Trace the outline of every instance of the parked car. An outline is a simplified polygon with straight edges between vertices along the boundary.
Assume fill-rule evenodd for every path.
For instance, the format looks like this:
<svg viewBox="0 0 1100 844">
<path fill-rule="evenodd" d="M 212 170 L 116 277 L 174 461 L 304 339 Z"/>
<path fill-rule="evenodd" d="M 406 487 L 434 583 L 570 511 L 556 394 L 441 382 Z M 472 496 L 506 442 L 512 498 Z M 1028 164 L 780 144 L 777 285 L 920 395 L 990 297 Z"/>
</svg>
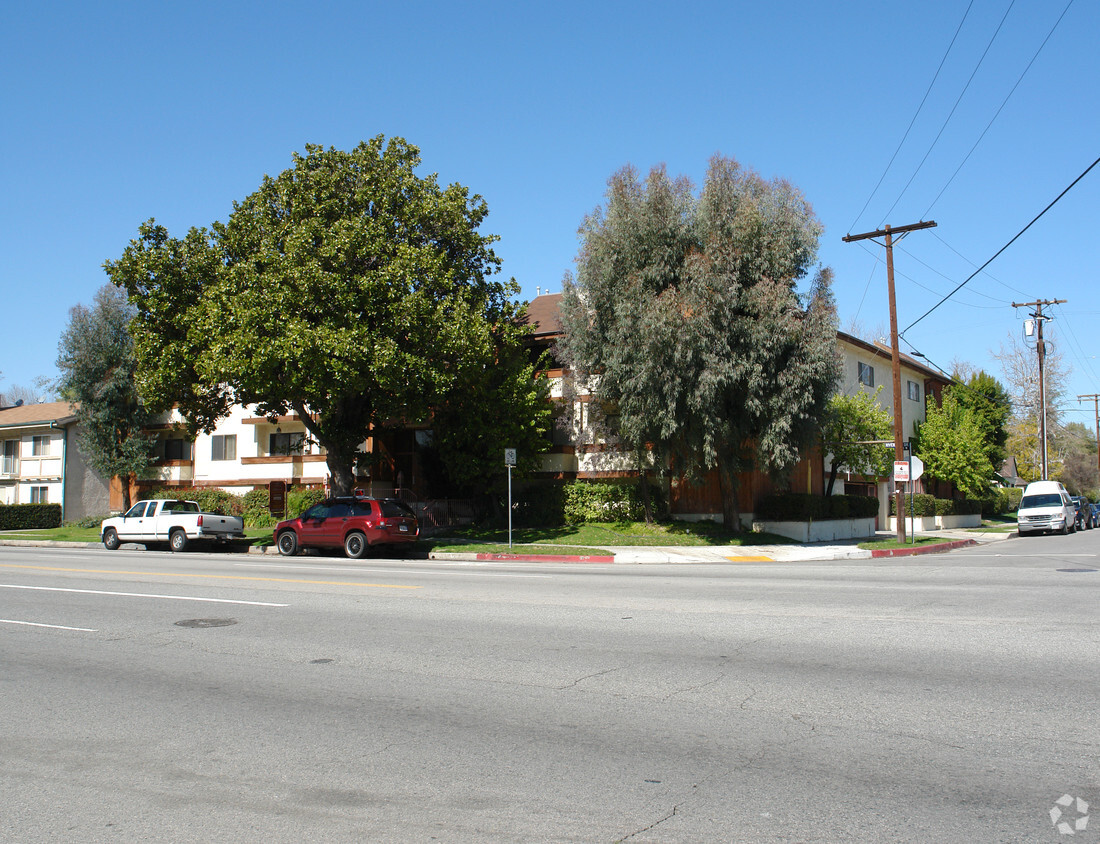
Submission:
<svg viewBox="0 0 1100 844">
<path fill-rule="evenodd" d="M 346 557 L 356 559 L 363 557 L 369 549 L 384 546 L 403 546 L 416 541 L 419 533 L 419 524 L 414 512 L 402 501 L 391 498 L 377 499 L 361 496 L 329 498 L 311 507 L 296 518 L 279 522 L 273 530 L 274 541 L 281 555 L 293 555 L 306 548 L 343 548 Z"/>
<path fill-rule="evenodd" d="M 1017 512 L 1018 532 L 1020 536 L 1030 533 L 1049 531 L 1056 531 L 1066 534 L 1076 530 L 1076 507 L 1068 492 L 1061 483 L 1053 481 L 1030 482 L 1025 489 Z"/>
<path fill-rule="evenodd" d="M 222 542 L 244 538 L 243 520 L 239 517 L 202 513 L 197 502 L 169 499 L 156 500 L 142 500 L 133 505 L 125 514 L 101 521 L 101 539 L 107 550 L 116 550 L 122 543 L 133 542 L 148 545 L 166 542 L 173 552 L 184 551 L 191 541 L 200 540 Z"/>
<path fill-rule="evenodd" d="M 1091 529 L 1093 527 L 1091 517 L 1091 506 L 1087 499 L 1082 496 L 1071 496 L 1075 506 L 1075 525 L 1077 530 Z"/>
</svg>

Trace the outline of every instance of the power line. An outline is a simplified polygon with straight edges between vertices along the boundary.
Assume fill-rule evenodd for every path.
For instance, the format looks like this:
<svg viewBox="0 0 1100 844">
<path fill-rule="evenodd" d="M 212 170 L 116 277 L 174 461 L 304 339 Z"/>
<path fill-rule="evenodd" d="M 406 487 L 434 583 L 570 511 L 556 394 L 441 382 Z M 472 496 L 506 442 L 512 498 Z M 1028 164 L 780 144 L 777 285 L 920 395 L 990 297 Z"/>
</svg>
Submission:
<svg viewBox="0 0 1100 844">
<path fill-rule="evenodd" d="M 900 151 L 924 105 L 963 26 L 973 5 L 974 0 L 971 0 L 947 48 L 927 89 L 902 138 L 862 208 L 855 219 L 849 227 L 849 231 L 853 229 L 866 210 L 878 190 Z"/>
<path fill-rule="evenodd" d="M 961 170 L 976 149 L 1003 109 L 1049 40 L 1075 0 L 1069 0 L 1063 11 L 1042 42 L 1021 74 L 971 148 L 960 164 L 923 214 L 922 218 L 927 217 L 933 208 Z"/>
<path fill-rule="evenodd" d="M 977 73 L 1016 1 L 1012 0 L 994 33 L 978 61 L 966 84 L 956 100 L 935 138 L 914 172 L 884 217 L 889 217 L 908 189 L 938 142 Z"/>
<path fill-rule="evenodd" d="M 998 257 L 1044 215 L 1098 164 L 1100 164 L 1100 157 L 1093 162 L 1083 172 L 1007 243 L 1003 246 L 990 258 L 931 308 L 911 323 L 899 333 L 902 335 L 928 316 L 956 293 Z"/>
</svg>

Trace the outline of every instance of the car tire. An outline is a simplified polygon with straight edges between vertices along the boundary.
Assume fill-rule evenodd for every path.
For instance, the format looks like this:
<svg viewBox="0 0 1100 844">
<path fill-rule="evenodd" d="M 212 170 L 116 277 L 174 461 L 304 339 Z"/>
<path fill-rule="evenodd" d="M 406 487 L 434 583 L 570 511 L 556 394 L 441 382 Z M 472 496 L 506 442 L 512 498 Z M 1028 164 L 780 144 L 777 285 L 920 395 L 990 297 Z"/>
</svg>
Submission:
<svg viewBox="0 0 1100 844">
<path fill-rule="evenodd" d="M 170 532 L 169 539 L 169 546 L 172 552 L 181 552 L 185 550 L 188 544 L 188 539 L 185 532 L 181 529 L 175 529 Z"/>
<path fill-rule="evenodd" d="M 106 549 L 110 551 L 116 550 L 120 547 L 121 543 L 116 531 L 114 528 L 108 528 L 104 531 L 103 538 L 103 543 Z"/>
<path fill-rule="evenodd" d="M 365 535 L 362 532 L 356 531 L 346 535 L 344 542 L 344 550 L 347 557 L 353 559 L 361 559 L 366 553 L 369 546 Z"/>
<path fill-rule="evenodd" d="M 291 530 L 286 530 L 279 534 L 276 543 L 280 554 L 284 556 L 294 556 L 298 551 L 298 540 L 296 534 Z"/>
</svg>

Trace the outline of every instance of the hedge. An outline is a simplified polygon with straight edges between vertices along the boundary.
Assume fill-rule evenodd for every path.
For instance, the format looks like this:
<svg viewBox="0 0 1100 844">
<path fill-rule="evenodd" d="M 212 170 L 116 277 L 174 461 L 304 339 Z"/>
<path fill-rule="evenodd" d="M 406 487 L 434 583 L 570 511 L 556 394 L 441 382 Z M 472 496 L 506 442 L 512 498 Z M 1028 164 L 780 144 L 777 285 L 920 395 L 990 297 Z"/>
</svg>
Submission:
<svg viewBox="0 0 1100 844">
<path fill-rule="evenodd" d="M 61 504 L 22 504 L 0 505 L 0 530 L 43 529 L 55 528 L 61 526 Z"/>
<path fill-rule="evenodd" d="M 277 520 L 268 512 L 269 491 L 265 488 L 258 488 L 242 495 L 236 495 L 217 488 L 174 488 L 154 490 L 149 496 L 155 499 L 174 499 L 196 501 L 202 511 L 242 517 L 246 527 L 261 528 L 274 526 Z M 288 517 L 294 517 L 325 498 L 324 489 L 295 487 L 287 490 L 287 507 Z"/>
<path fill-rule="evenodd" d="M 513 523 L 520 526 L 555 526 L 593 522 L 640 521 L 646 516 L 640 486 L 635 479 L 619 481 L 600 482 L 586 481 L 534 483 L 518 490 L 513 502 Z M 652 510 L 655 514 L 664 512 L 664 503 L 659 484 L 651 483 L 649 489 Z"/>
<path fill-rule="evenodd" d="M 904 496 L 904 516 L 924 517 L 979 514 L 983 512 L 983 502 L 975 499 L 937 499 L 932 495 L 924 493 Z M 890 516 L 896 516 L 896 497 L 890 497 Z"/>
<path fill-rule="evenodd" d="M 758 521 L 822 521 L 855 518 L 873 518 L 878 512 L 878 499 L 871 496 L 846 495 L 824 496 L 807 493 L 782 493 L 766 496 L 757 503 L 754 515 Z"/>
</svg>

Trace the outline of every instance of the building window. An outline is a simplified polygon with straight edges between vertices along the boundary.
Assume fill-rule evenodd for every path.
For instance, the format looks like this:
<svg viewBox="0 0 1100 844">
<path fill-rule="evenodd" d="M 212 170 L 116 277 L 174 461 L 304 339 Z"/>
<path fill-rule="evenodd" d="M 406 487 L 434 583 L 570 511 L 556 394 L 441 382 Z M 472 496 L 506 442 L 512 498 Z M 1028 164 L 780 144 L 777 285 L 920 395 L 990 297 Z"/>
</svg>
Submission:
<svg viewBox="0 0 1100 844">
<path fill-rule="evenodd" d="M 30 488 L 31 504 L 43 504 L 48 503 L 48 487 L 42 486 L 34 486 Z"/>
<path fill-rule="evenodd" d="M 32 456 L 47 456 L 50 452 L 50 436 L 34 436 L 32 440 Z"/>
<path fill-rule="evenodd" d="M 303 452 L 304 440 L 304 433 L 274 433 L 269 435 L 269 455 L 284 455 L 299 454 Z"/>
<path fill-rule="evenodd" d="M 12 475 L 16 473 L 18 442 L 17 440 L 6 440 L 3 444 L 3 452 L 0 458 L 0 474 Z"/>
<path fill-rule="evenodd" d="M 216 435 L 212 437 L 212 460 L 217 461 L 236 460 L 236 435 Z"/>
<path fill-rule="evenodd" d="M 908 399 L 920 402 L 920 387 L 918 383 L 911 380 L 907 382 L 908 390 Z"/>
<path fill-rule="evenodd" d="M 868 387 L 874 387 L 874 370 L 872 366 L 858 361 L 858 379 L 859 383 Z"/>
<path fill-rule="evenodd" d="M 170 439 L 164 441 L 164 459 L 167 461 L 191 461 L 191 443 L 183 439 Z"/>
</svg>

